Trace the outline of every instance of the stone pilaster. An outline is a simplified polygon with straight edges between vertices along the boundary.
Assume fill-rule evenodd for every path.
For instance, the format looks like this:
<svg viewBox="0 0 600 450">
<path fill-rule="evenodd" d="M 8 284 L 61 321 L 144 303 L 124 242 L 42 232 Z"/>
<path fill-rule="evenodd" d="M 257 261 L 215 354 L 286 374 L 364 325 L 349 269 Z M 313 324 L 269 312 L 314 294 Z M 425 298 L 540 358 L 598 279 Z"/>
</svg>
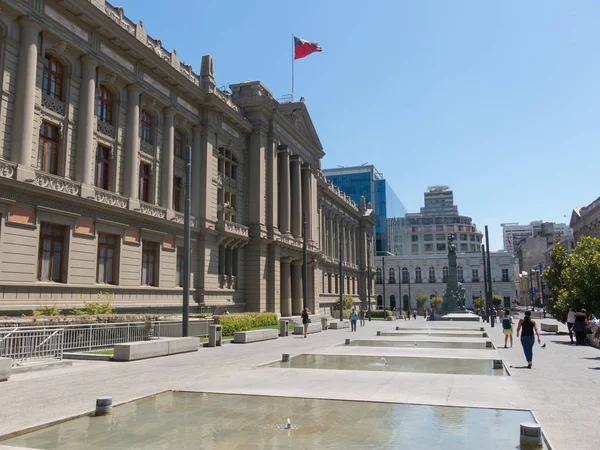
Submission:
<svg viewBox="0 0 600 450">
<path fill-rule="evenodd" d="M 312 225 L 313 219 L 313 209 L 311 203 L 312 198 L 311 193 L 311 189 L 312 185 L 311 180 L 311 173 L 310 166 L 303 164 L 302 169 L 301 183 L 302 189 L 302 220 L 304 220 L 304 215 L 306 215 L 306 237 L 308 241 L 313 241 L 313 229 Z"/>
<path fill-rule="evenodd" d="M 291 190 L 291 233 L 296 238 L 300 238 L 302 234 L 302 203 L 301 196 L 302 198 L 301 189 L 301 161 L 298 156 L 295 155 L 290 158 L 291 164 L 291 172 L 290 176 Z"/>
<path fill-rule="evenodd" d="M 175 111 L 170 108 L 164 108 L 162 156 L 161 167 L 161 206 L 169 209 L 173 209 L 173 187 L 174 165 L 174 121 Z M 186 157 L 185 152 L 183 157 Z"/>
<path fill-rule="evenodd" d="M 92 175 L 95 152 L 94 143 L 94 131 L 96 96 L 96 70 L 98 66 L 98 62 L 93 58 L 88 55 L 84 55 L 81 59 L 82 67 L 82 74 L 79 113 L 77 128 L 77 145 L 78 145 L 76 157 L 76 179 L 82 182 L 81 197 L 94 196 L 93 181 Z"/>
<path fill-rule="evenodd" d="M 196 217 L 198 227 L 204 228 L 207 219 L 214 220 L 214 217 L 209 217 L 210 206 L 213 201 L 211 197 L 211 190 L 213 185 L 211 172 L 212 168 L 213 144 L 209 137 L 208 128 L 204 128 L 199 126 L 194 126 L 193 131 L 192 158 L 192 175 L 191 186 L 192 190 L 191 197 L 191 214 Z"/>
<path fill-rule="evenodd" d="M 139 175 L 138 171 L 139 149 L 140 144 L 139 131 L 140 110 L 139 99 L 141 92 L 140 88 L 133 84 L 127 85 L 127 114 L 126 125 L 125 154 L 124 195 L 130 198 L 129 206 L 131 210 L 139 207 L 138 192 Z"/>
<path fill-rule="evenodd" d="M 282 317 L 288 317 L 292 315 L 292 303 L 291 280 L 291 260 L 288 258 L 282 258 L 280 261 L 280 284 L 280 309 Z"/>
<path fill-rule="evenodd" d="M 278 212 L 278 194 L 278 168 L 277 149 L 274 140 L 273 133 L 268 133 L 267 150 L 267 162 L 268 194 L 268 206 L 267 229 L 273 232 L 277 229 L 279 225 L 278 221 L 279 217 Z"/>
<path fill-rule="evenodd" d="M 265 180 L 266 176 L 265 157 L 265 153 L 267 145 L 267 136 L 263 127 L 256 126 L 250 138 L 250 145 L 248 163 L 248 170 L 251 175 L 249 178 L 248 201 L 248 214 L 251 237 L 260 237 L 262 233 L 266 233 L 266 216 L 265 199 L 266 193 Z"/>
<path fill-rule="evenodd" d="M 292 299 L 292 315 L 299 315 L 302 313 L 303 305 L 302 273 L 302 260 L 294 260 L 291 264 L 291 277 L 292 287 L 291 291 Z"/>
<path fill-rule="evenodd" d="M 38 36 L 41 29 L 41 25 L 26 17 L 19 19 L 20 31 L 20 47 L 17 74 L 12 133 L 12 142 L 11 159 L 19 164 L 17 172 L 17 180 L 23 181 L 35 178 L 31 167 L 32 139 L 34 128 L 36 83 L 38 47 Z"/>
<path fill-rule="evenodd" d="M 279 229 L 282 234 L 290 235 L 290 222 L 291 218 L 290 203 L 290 152 L 286 146 L 280 146 L 278 153 L 279 165 L 279 209 Z"/>
</svg>

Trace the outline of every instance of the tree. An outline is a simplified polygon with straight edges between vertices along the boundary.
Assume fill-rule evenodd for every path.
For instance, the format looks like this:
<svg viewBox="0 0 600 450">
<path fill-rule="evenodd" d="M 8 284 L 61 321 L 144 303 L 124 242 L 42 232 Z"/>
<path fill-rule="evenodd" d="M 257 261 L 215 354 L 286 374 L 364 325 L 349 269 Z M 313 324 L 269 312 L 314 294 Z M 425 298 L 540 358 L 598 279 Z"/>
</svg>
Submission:
<svg viewBox="0 0 600 450">
<path fill-rule="evenodd" d="M 544 271 L 543 275 L 552 294 L 552 300 L 548 302 L 549 306 L 548 311 L 560 321 L 570 305 L 577 309 L 584 308 L 590 313 L 598 314 L 600 310 L 600 239 L 583 236 L 576 247 L 570 255 L 562 245 L 556 245 L 552 250 L 550 256 L 550 267 Z"/>
<path fill-rule="evenodd" d="M 430 302 L 430 303 L 433 309 L 434 308 L 442 304 L 443 300 L 443 298 L 439 296 L 438 296 L 431 297 Z"/>
<path fill-rule="evenodd" d="M 424 308 L 423 307 L 426 302 L 428 298 L 428 297 L 426 294 L 422 293 L 417 293 L 416 296 L 417 307 L 420 309 L 420 308 Z"/>
<path fill-rule="evenodd" d="M 497 307 L 501 305 L 503 301 L 502 297 L 499 295 L 493 295 L 492 298 L 492 303 L 494 307 Z"/>
<path fill-rule="evenodd" d="M 350 295 L 345 295 L 342 297 L 342 301 L 344 310 L 351 310 L 353 306 L 354 302 L 354 298 Z M 333 310 L 335 311 L 339 311 L 340 306 L 340 302 L 336 301 L 333 305 Z"/>
<path fill-rule="evenodd" d="M 478 308 L 484 308 L 485 306 L 485 299 L 483 298 L 478 297 L 474 299 L 474 306 Z"/>
</svg>

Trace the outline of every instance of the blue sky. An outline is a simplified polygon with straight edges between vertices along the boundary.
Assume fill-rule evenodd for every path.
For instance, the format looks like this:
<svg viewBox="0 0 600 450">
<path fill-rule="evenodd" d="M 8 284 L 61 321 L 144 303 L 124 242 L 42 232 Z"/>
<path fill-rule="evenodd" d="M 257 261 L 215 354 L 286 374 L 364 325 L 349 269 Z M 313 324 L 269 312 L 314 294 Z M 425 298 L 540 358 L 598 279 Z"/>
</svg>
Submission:
<svg viewBox="0 0 600 450">
<path fill-rule="evenodd" d="M 483 1 L 479 0 L 345 1 L 194 1 L 121 0 L 126 15 L 135 22 L 142 18 L 145 28 L 168 49 L 177 48 L 178 55 L 198 72 L 202 54 L 214 56 L 217 86 L 260 78 L 277 98 L 291 92 L 291 34 L 321 44 L 323 51 L 296 62 L 296 98 L 304 97 L 326 152 L 323 168 L 368 163 L 378 166 L 410 212 L 418 212 L 426 186 L 444 184 L 452 187 L 461 214 L 472 216 L 479 229 L 489 225 L 492 250 L 502 248 L 501 222 L 568 221 L 573 207 L 586 205 L 600 195 L 596 182 L 600 159 L 600 60 L 598 51 L 600 40 L 600 1 L 529 0 Z"/>
</svg>

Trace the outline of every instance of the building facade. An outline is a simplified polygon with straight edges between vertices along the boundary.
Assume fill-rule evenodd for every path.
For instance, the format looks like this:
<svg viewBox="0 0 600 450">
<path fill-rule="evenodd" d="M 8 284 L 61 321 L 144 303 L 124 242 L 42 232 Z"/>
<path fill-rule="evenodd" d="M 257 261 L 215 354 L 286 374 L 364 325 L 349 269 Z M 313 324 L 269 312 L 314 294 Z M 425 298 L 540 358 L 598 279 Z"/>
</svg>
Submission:
<svg viewBox="0 0 600 450">
<path fill-rule="evenodd" d="M 372 203 L 376 216 L 377 222 L 375 230 L 375 252 L 387 252 L 398 255 L 403 253 L 406 242 L 406 236 L 403 225 L 406 209 L 400 199 L 380 172 L 372 165 L 328 169 L 324 169 L 323 173 L 329 181 L 356 202 L 359 203 L 361 197 L 365 197 L 366 201 Z"/>
<path fill-rule="evenodd" d="M 327 182 L 319 168 L 324 152 L 304 102 L 279 103 L 262 83 L 253 80 L 231 86 L 231 93 L 216 89 L 213 58 L 203 55 L 200 76 L 147 32 L 142 23 L 133 23 L 122 10 L 102 0 L 71 2 L 40 0 L 26 2 L 4 0 L 0 11 L 2 84 L 0 132 L 0 309 L 15 311 L 50 304 L 65 308 L 78 305 L 100 291 L 114 294 L 115 307 L 131 309 L 180 309 L 183 277 L 183 221 L 186 147 L 191 147 L 192 264 L 190 289 L 197 306 L 225 306 L 231 310 L 270 311 L 296 316 L 302 310 L 302 224 L 306 220 L 308 305 L 313 311 L 330 301 L 323 282 L 339 259 L 334 245 L 342 245 L 343 270 L 339 284 L 357 300 L 366 301 L 367 270 L 375 217 L 364 201 L 362 207 Z"/>
<path fill-rule="evenodd" d="M 424 204 L 419 213 L 406 213 L 404 224 L 410 247 L 407 246 L 408 255 L 412 256 L 447 255 L 447 242 L 448 234 L 453 234 L 458 252 L 463 253 L 477 253 L 481 252 L 482 235 L 472 221 L 471 217 L 460 215 L 454 201 L 453 192 L 446 186 L 435 186 L 430 188 L 424 194 Z"/>
<path fill-rule="evenodd" d="M 551 234 L 558 238 L 568 237 L 573 235 L 573 231 L 567 224 L 561 223 L 555 223 L 539 221 L 533 221 L 528 224 L 524 225 L 516 223 L 505 223 L 501 224 L 503 231 L 503 240 L 504 250 L 514 252 L 519 241 L 526 238 L 541 235 L 546 235 Z"/>
<path fill-rule="evenodd" d="M 447 253 L 446 256 L 440 255 L 432 255 L 389 257 L 376 256 L 375 295 L 375 303 L 378 310 L 383 308 L 384 282 L 385 284 L 385 309 L 391 309 L 398 307 L 404 310 L 417 308 L 416 297 L 418 293 L 426 294 L 428 298 L 435 296 L 443 296 L 449 273 Z M 506 307 L 510 307 L 512 300 L 517 298 L 518 280 L 517 267 L 514 256 L 507 252 L 490 252 L 492 284 L 492 294 L 501 296 Z M 459 253 L 458 258 L 458 281 L 463 284 L 466 292 L 466 307 L 473 308 L 475 298 L 485 298 L 483 263 L 481 254 L 473 253 Z M 429 302 L 424 305 L 430 307 Z"/>
<path fill-rule="evenodd" d="M 600 238 L 600 197 L 599 197 L 587 206 L 579 208 L 574 208 L 572 212 L 570 223 L 576 243 L 580 240 L 582 236 L 588 236 L 596 238 Z"/>
</svg>

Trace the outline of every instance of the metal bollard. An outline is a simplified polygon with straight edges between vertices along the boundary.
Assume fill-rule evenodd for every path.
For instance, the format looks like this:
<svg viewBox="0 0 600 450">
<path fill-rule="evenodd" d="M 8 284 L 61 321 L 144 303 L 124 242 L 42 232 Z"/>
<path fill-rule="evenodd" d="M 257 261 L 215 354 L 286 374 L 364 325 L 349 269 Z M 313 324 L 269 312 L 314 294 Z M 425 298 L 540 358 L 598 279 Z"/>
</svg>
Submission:
<svg viewBox="0 0 600 450">
<path fill-rule="evenodd" d="M 381 336 L 381 331 L 377 331 L 377 336 Z"/>
<path fill-rule="evenodd" d="M 346 338 L 348 339 L 345 339 L 345 345 L 350 345 L 350 338 Z"/>
<path fill-rule="evenodd" d="M 493 360 L 493 368 L 496 369 L 502 369 L 503 367 L 503 365 L 502 360 Z"/>
<path fill-rule="evenodd" d="M 112 397 L 100 397 L 96 399 L 96 403 L 95 416 L 103 416 L 112 414 Z"/>
<path fill-rule="evenodd" d="M 290 354 L 282 354 L 282 362 L 289 362 L 290 358 Z"/>
</svg>

